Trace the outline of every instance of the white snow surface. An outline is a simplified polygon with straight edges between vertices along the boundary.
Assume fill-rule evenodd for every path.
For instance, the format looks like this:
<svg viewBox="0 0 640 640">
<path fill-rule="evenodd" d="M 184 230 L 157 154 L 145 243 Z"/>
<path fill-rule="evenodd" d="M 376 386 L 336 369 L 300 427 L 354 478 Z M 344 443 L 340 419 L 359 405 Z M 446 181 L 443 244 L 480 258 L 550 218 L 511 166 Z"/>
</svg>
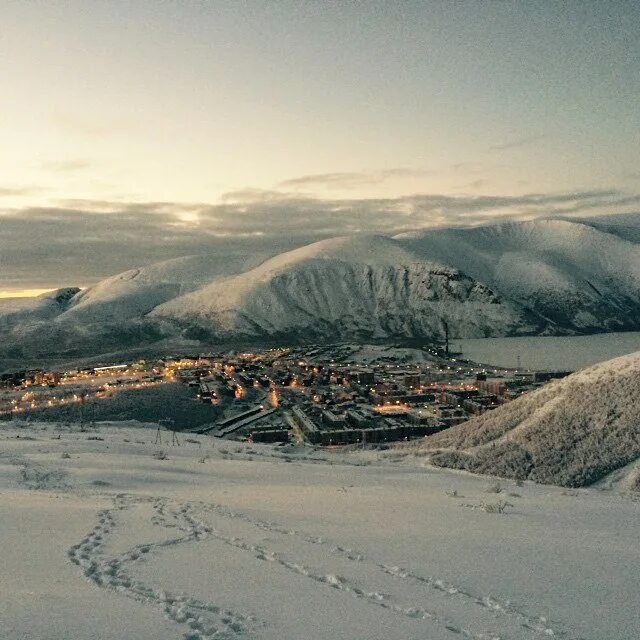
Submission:
<svg viewBox="0 0 640 640">
<path fill-rule="evenodd" d="M 5 640 L 205 640 L 243 638 L 261 640 L 416 640 L 497 639 L 636 640 L 640 631 L 639 598 L 640 547 L 637 543 L 640 504 L 614 489 L 567 491 L 555 487 L 502 482 L 502 495 L 487 492 L 488 479 L 426 467 L 415 461 L 394 462 L 393 452 L 334 453 L 222 442 L 203 437 L 181 438 L 181 447 L 164 446 L 168 459 L 155 458 L 155 429 L 103 423 L 94 432 L 43 424 L 7 425 L 0 432 L 0 635 Z M 501 514 L 491 513 L 486 506 L 503 497 L 513 505 Z"/>
<path fill-rule="evenodd" d="M 555 322 L 579 328 L 590 328 L 631 321 L 640 300 L 640 245 L 578 221 L 548 219 L 525 222 L 511 222 L 472 229 L 449 229 L 402 234 L 394 238 L 402 245 L 435 260 L 444 261 L 513 300 L 534 309 Z"/>
<path fill-rule="evenodd" d="M 443 318 L 461 335 L 485 335 L 508 332 L 524 322 L 523 315 L 510 305 L 499 301 L 489 289 L 453 270 L 425 260 L 406 250 L 391 239 L 374 236 L 328 239 L 272 258 L 254 269 L 219 280 L 194 292 L 170 301 L 154 309 L 150 316 L 196 323 L 211 330 L 217 335 L 254 335 L 319 334 L 327 336 L 363 332 L 374 337 L 428 335 L 441 334 Z"/>
<path fill-rule="evenodd" d="M 79 293 L 79 288 L 62 288 L 33 297 L 24 297 L 0 299 L 0 328 L 11 327 L 21 323 L 36 320 L 45 320 L 56 317 L 64 310 L 71 299 Z"/>
<path fill-rule="evenodd" d="M 141 317 L 163 302 L 182 295 L 221 277 L 253 267 L 266 258 L 262 255 L 236 256 L 210 254 L 187 256 L 153 264 L 143 268 L 133 269 L 104 280 L 93 286 L 78 293 L 71 301 L 68 309 L 57 318 L 57 322 L 90 321 L 100 322 Z"/>
</svg>

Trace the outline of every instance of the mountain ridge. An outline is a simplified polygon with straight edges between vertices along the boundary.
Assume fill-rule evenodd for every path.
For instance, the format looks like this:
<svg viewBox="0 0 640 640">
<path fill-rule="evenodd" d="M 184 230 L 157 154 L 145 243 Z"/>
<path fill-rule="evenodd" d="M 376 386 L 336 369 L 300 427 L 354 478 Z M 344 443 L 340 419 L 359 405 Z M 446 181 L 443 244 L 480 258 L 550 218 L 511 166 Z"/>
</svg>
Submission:
<svg viewBox="0 0 640 640">
<path fill-rule="evenodd" d="M 521 335 L 566 335 L 640 329 L 640 245 L 632 240 L 629 229 L 640 228 L 640 216 L 626 216 L 624 221 L 552 219 L 502 223 L 477 227 L 422 230 L 390 236 L 361 235 L 330 238 L 279 254 L 229 255 L 206 254 L 176 258 L 117 274 L 81 291 L 73 289 L 59 300 L 0 301 L 0 351 L 45 353 L 49 350 L 114 349 L 171 338 L 189 338 L 211 343 L 222 340 L 310 340 L 411 338 L 440 341 L 447 327 L 452 338 Z M 624 229 L 621 235 L 604 229 Z"/>
</svg>

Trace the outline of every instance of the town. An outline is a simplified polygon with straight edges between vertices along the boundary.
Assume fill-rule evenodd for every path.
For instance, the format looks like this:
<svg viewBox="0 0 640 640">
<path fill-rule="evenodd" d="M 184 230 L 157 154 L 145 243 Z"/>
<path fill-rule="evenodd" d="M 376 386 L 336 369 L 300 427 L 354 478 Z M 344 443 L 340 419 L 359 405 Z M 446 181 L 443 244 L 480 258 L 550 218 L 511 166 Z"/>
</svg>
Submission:
<svg viewBox="0 0 640 640">
<path fill-rule="evenodd" d="M 172 355 L 157 359 L 79 368 L 66 371 L 31 370 L 0 374 L 0 417 L 9 420 L 57 420 L 63 407 L 65 419 L 83 423 L 91 419 L 91 405 L 108 407 L 95 416 L 109 417 L 109 403 L 116 404 L 120 396 L 134 394 L 136 406 L 144 406 L 141 395 L 162 386 L 166 393 L 151 403 L 159 404 L 149 422 L 166 409 L 165 426 L 172 430 L 254 442 L 297 443 L 328 447 L 346 445 L 372 445 L 425 437 L 489 411 L 550 380 L 569 372 L 543 372 L 487 367 L 464 360 L 440 347 L 416 349 L 341 344 L 325 346 L 285 347 L 248 351 Z M 186 398 L 186 416 L 171 417 L 171 409 L 176 397 Z"/>
</svg>

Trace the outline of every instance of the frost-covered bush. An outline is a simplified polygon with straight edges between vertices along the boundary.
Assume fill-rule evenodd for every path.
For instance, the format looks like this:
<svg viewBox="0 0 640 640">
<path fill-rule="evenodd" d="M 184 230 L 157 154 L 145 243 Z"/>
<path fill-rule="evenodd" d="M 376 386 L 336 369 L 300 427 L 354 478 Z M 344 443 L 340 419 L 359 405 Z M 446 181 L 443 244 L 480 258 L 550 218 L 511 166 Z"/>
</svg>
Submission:
<svg viewBox="0 0 640 640">
<path fill-rule="evenodd" d="M 634 491 L 640 492 L 640 464 L 638 464 L 631 471 L 626 478 L 625 484 L 627 489 Z"/>
<path fill-rule="evenodd" d="M 469 470 L 473 460 L 473 456 L 464 452 L 454 451 L 442 451 L 432 454 L 430 461 L 437 466 L 455 469 Z"/>
<path fill-rule="evenodd" d="M 431 462 L 438 466 L 465 470 L 477 473 L 519 479 L 526 479 L 532 468 L 532 459 L 529 453 L 522 447 L 514 443 L 506 443 L 489 447 L 487 450 L 482 449 L 472 453 L 457 451 L 441 451 L 432 455 Z"/>
<path fill-rule="evenodd" d="M 499 501 L 495 503 L 483 503 L 482 507 L 485 512 L 488 513 L 502 514 L 506 512 L 508 508 L 512 508 L 514 505 L 506 501 Z"/>
</svg>

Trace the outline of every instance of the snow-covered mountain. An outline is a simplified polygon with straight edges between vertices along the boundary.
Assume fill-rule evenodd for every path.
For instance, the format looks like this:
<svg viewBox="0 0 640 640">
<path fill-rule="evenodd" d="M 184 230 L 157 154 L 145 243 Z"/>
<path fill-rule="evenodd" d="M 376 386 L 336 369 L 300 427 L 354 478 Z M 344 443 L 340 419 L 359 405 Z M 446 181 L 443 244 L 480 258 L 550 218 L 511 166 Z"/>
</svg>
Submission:
<svg viewBox="0 0 640 640">
<path fill-rule="evenodd" d="M 455 229 L 424 230 L 393 237 L 361 236 L 324 240 L 278 255 L 202 255 L 179 258 L 118 274 L 82 291 L 72 290 L 29 301 L 4 301 L 0 306 L 0 361 L 3 349 L 17 353 L 46 353 L 51 350 L 76 352 L 115 349 L 170 338 L 188 338 L 212 342 L 230 339 L 298 339 L 442 338 L 446 326 L 452 338 L 532 334 L 565 334 L 640 329 L 640 245 L 637 241 L 640 216 L 625 216 L 623 221 L 605 217 L 579 221 L 554 219 Z"/>
<path fill-rule="evenodd" d="M 638 486 L 638 479 L 640 456 L 640 405 L 637 400 L 640 390 L 640 351 L 596 365 L 544 386 L 505 405 L 427 439 L 420 447 L 424 450 L 441 450 L 432 456 L 432 461 L 441 466 L 465 469 L 479 473 L 533 480 L 538 482 L 568 486 L 581 486 L 591 484 L 621 468 L 630 485 Z"/>
<path fill-rule="evenodd" d="M 152 311 L 156 306 L 207 285 L 217 278 L 249 269 L 263 261 L 268 256 L 256 254 L 250 256 L 240 255 L 214 255 L 186 256 L 153 264 L 140 269 L 133 269 L 106 279 L 91 287 L 78 293 L 71 301 L 67 309 L 57 318 L 57 322 L 99 322 L 122 321 L 139 318 Z"/>
<path fill-rule="evenodd" d="M 589 332 L 634 329 L 639 327 L 640 295 L 640 245 L 581 222 L 562 220 L 539 220 L 529 222 L 511 223 L 468 229 L 449 229 L 403 234 L 395 238 L 399 243 L 421 255 L 450 265 L 492 288 L 506 298 L 534 311 L 559 328 Z"/>
<path fill-rule="evenodd" d="M 8 298 L 0 300 L 0 332 L 10 330 L 22 324 L 53 319 L 60 315 L 67 307 L 71 299 L 79 293 L 80 289 L 76 287 L 58 289 L 32 298 Z"/>
<path fill-rule="evenodd" d="M 430 336 L 442 335 L 444 323 L 458 336 L 499 335 L 516 332 L 524 328 L 532 332 L 536 327 L 531 315 L 497 296 L 487 287 L 455 269 L 423 259 L 397 242 L 384 237 L 357 237 L 324 240 L 275 257 L 246 272 L 217 280 L 207 286 L 158 306 L 149 316 L 156 318 L 165 318 L 223 337 L 241 336 L 358 337 Z"/>
</svg>

